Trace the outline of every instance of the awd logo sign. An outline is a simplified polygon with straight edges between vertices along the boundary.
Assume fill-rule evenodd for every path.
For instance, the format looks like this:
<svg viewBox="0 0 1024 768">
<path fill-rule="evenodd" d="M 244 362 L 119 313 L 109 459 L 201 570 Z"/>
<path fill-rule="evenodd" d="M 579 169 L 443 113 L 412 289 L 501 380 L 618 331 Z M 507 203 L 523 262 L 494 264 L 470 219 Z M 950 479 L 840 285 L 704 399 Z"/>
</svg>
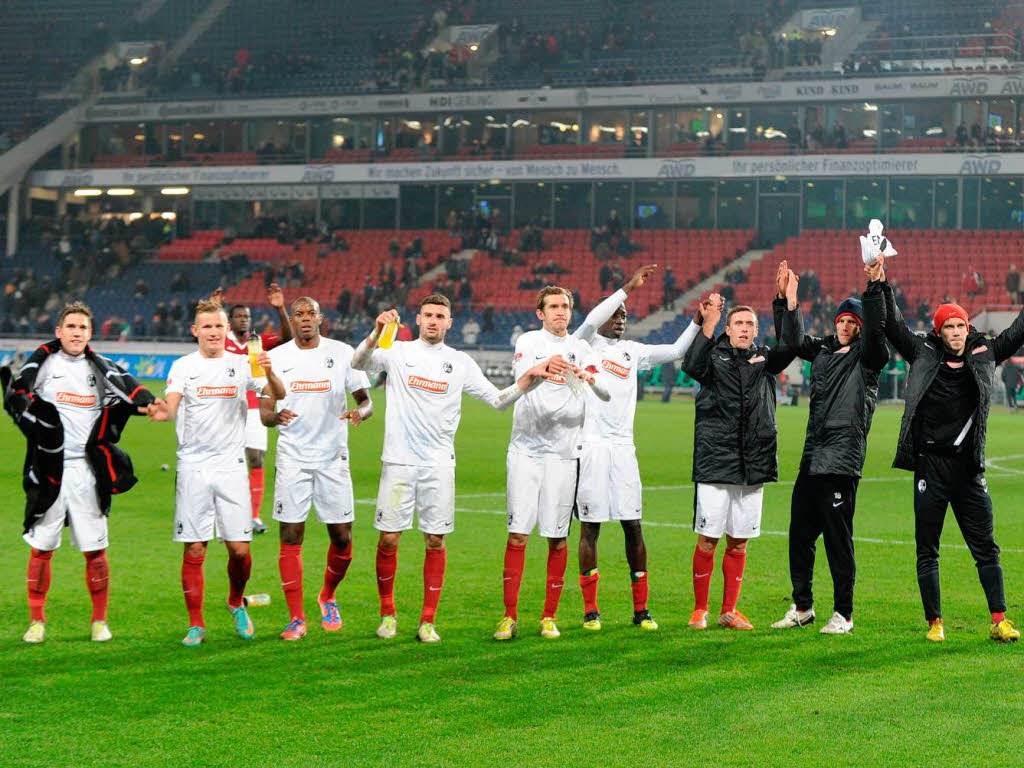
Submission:
<svg viewBox="0 0 1024 768">
<path fill-rule="evenodd" d="M 955 78 L 951 84 L 950 93 L 951 96 L 978 96 L 987 94 L 989 90 L 989 81 L 985 78 Z"/>
<path fill-rule="evenodd" d="M 693 176 L 696 171 L 695 163 L 691 160 L 669 160 L 662 163 L 657 175 L 663 178 L 685 178 Z"/>
<path fill-rule="evenodd" d="M 959 173 L 962 175 L 991 175 L 999 173 L 1001 169 L 1002 161 L 1000 157 L 995 155 L 967 155 L 963 161 Z"/>
</svg>

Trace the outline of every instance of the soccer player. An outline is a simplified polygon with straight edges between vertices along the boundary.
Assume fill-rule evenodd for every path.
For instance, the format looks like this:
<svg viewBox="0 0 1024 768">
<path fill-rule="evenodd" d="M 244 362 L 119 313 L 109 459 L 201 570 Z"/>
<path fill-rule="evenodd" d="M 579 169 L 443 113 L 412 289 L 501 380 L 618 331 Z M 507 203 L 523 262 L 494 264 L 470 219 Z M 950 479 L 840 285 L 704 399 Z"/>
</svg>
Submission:
<svg viewBox="0 0 1024 768">
<path fill-rule="evenodd" d="M 136 483 L 129 458 L 115 445 L 130 415 L 151 413 L 155 398 L 119 366 L 94 352 L 89 345 L 93 330 L 92 311 L 82 302 L 65 305 L 58 317 L 54 340 L 37 348 L 12 382 L 8 368 L 2 369 L 6 408 L 28 440 L 24 485 L 26 492 L 24 539 L 31 549 L 27 572 L 27 583 L 30 624 L 22 640 L 28 643 L 43 643 L 46 629 L 45 604 L 51 580 L 51 559 L 61 543 L 63 528 L 68 526 L 72 544 L 84 554 L 86 582 L 92 602 L 91 640 L 99 643 L 112 639 L 107 620 L 109 593 L 109 568 L 106 554 L 111 494 L 126 492 Z"/>
<path fill-rule="evenodd" d="M 260 516 L 264 493 L 264 460 L 267 447 L 267 430 L 261 422 L 258 396 L 254 391 L 247 394 L 248 411 L 246 424 L 245 451 L 247 464 L 249 468 L 249 484 L 254 532 L 258 534 L 266 533 L 267 528 Z M 251 326 L 251 309 L 244 304 L 234 304 L 228 311 L 230 331 L 226 339 L 226 348 L 229 353 L 248 355 L 247 344 L 252 335 Z M 293 334 L 286 311 L 283 292 L 277 283 L 270 283 L 267 289 L 267 303 L 278 311 L 280 334 L 263 333 L 258 336 L 265 351 L 291 340 Z M 222 292 L 219 288 L 213 298 L 220 301 Z"/>
<path fill-rule="evenodd" d="M 280 526 L 279 568 L 290 619 L 280 638 L 294 642 L 307 635 L 303 598 L 303 566 L 301 550 L 311 505 L 316 507 L 317 520 L 325 524 L 330 541 L 322 587 L 318 595 L 322 629 L 329 632 L 341 630 L 342 621 L 334 593 L 345 576 L 352 559 L 351 527 L 354 516 L 354 500 L 349 466 L 348 423 L 356 426 L 372 416 L 373 408 L 368 392 L 370 384 L 364 373 L 351 368 L 352 346 L 320 336 L 323 319 L 319 304 L 310 297 L 302 297 L 291 303 L 290 319 L 294 340 L 275 348 L 269 355 L 283 381 L 285 395 L 260 400 L 262 424 L 279 428 L 274 489 L 274 518 Z M 357 407 L 348 409 L 347 392 L 351 392 Z"/>
<path fill-rule="evenodd" d="M 595 307 L 572 336 L 590 342 L 606 376 L 604 384 L 611 397 L 606 403 L 593 396 L 588 397 L 581 456 L 577 514 L 582 526 L 579 547 L 580 586 L 584 601 L 584 630 L 601 630 L 598 596 L 597 544 L 602 522 L 619 521 L 623 529 L 633 595 L 633 624 L 648 631 L 659 628 L 648 610 L 647 554 L 641 526 L 642 488 L 637 461 L 633 427 L 637 394 L 637 373 L 683 357 L 702 326 L 697 320 L 692 321 L 673 344 L 651 345 L 623 339 L 627 321 L 625 301 L 630 293 L 647 282 L 657 265 L 640 268 L 623 287 Z"/>
<path fill-rule="evenodd" d="M 877 399 L 879 373 L 889 361 L 884 329 L 884 304 L 879 283 L 872 283 L 861 299 L 847 298 L 839 305 L 834 321 L 835 334 L 822 338 L 804 335 L 795 353 L 811 363 L 810 408 L 799 474 L 792 492 L 789 537 L 789 562 L 794 602 L 783 618 L 771 625 L 775 629 L 802 627 L 815 622 L 812 588 L 816 540 L 822 535 L 834 586 L 833 614 L 820 633 L 833 635 L 851 633 L 855 574 L 853 523 L 857 490 L 866 454 L 867 439 Z M 783 261 L 778 272 L 778 296 L 774 303 L 776 332 L 780 337 L 789 266 Z"/>
<path fill-rule="evenodd" d="M 693 559 L 694 610 L 688 623 L 692 629 L 707 629 L 709 591 L 717 543 L 724 534 L 727 546 L 723 559 L 724 590 L 718 625 L 737 630 L 753 630 L 751 622 L 736 608 L 745 566 L 747 541 L 760 535 L 763 483 L 777 481 L 777 431 L 775 417 L 775 378 L 792 361 L 802 326 L 796 292 L 798 277 L 788 270 L 787 305 L 780 344 L 774 347 L 754 345 L 758 330 L 757 314 L 748 306 L 735 306 L 727 312 L 725 333 L 716 339 L 714 333 L 724 303 L 721 296 L 714 294 L 703 311 L 703 332 L 699 334 L 684 358 L 683 371 L 702 385 L 695 404 L 693 473 L 694 491 L 694 531 L 699 535 Z"/>
<path fill-rule="evenodd" d="M 255 633 L 243 599 L 252 564 L 250 549 L 253 527 L 248 501 L 244 454 L 246 393 L 267 389 L 283 397 L 283 385 L 274 373 L 266 352 L 257 358 L 267 378 L 254 375 L 250 361 L 226 352 L 227 316 L 219 302 L 205 300 L 198 303 L 191 331 L 198 341 L 198 350 L 174 361 L 167 378 L 166 401 L 153 418 L 161 421 L 175 419 L 178 446 L 175 491 L 174 541 L 184 543 L 181 582 L 190 623 L 182 644 L 194 648 L 205 641 L 206 629 L 203 613 L 204 581 L 203 566 L 209 541 L 217 534 L 227 547 L 230 592 L 226 603 L 239 637 L 250 641 Z"/>
<path fill-rule="evenodd" d="M 1021 634 L 1005 616 L 1006 604 L 999 548 L 994 539 L 993 508 L 984 474 L 986 433 L 995 367 L 1014 353 L 1024 340 L 1024 310 L 1020 313 L 1011 326 L 994 338 L 971 329 L 968 312 L 958 304 L 942 304 L 935 313 L 932 332 L 920 337 L 908 330 L 884 273 L 884 257 L 879 257 L 875 272 L 866 269 L 873 282 L 880 282 L 885 301 L 887 339 L 910 365 L 902 422 L 893 467 L 913 471 L 915 484 L 914 506 L 918 580 L 926 620 L 930 624 L 926 640 L 941 643 L 945 638 L 940 602 L 939 544 L 947 507 L 951 505 L 962 535 L 974 559 L 991 615 L 990 637 L 997 642 L 1014 642 Z"/>
<path fill-rule="evenodd" d="M 379 531 L 376 566 L 382 620 L 376 635 L 387 640 L 397 635 L 397 618 L 394 591 L 398 547 L 402 531 L 412 529 L 414 511 L 418 512 L 420 529 L 424 535 L 426 551 L 423 572 L 423 601 L 417 637 L 423 643 L 436 643 L 441 640 L 434 626 L 446 565 L 445 536 L 454 530 L 455 461 L 454 438 L 461 416 L 462 394 L 467 394 L 503 411 L 546 374 L 546 362 L 534 366 L 509 387 L 499 391 L 485 376 L 469 354 L 449 348 L 443 341 L 452 324 L 450 299 L 438 293 L 423 298 L 415 321 L 420 330 L 418 340 L 394 343 L 388 350 L 375 346 L 386 324 L 399 321 L 394 309 L 378 315 L 374 330 L 357 348 L 352 365 L 372 373 L 386 372 L 388 397 L 381 474 L 374 525 Z"/>
<path fill-rule="evenodd" d="M 548 542 L 546 597 L 541 620 L 541 635 L 552 640 L 560 636 L 555 618 L 564 582 L 567 559 L 566 541 L 575 504 L 586 402 L 586 385 L 604 402 L 611 397 L 604 385 L 599 360 L 588 343 L 567 333 L 574 302 L 568 289 L 548 285 L 537 292 L 536 313 L 543 328 L 521 334 L 515 345 L 514 370 L 517 379 L 542 360 L 548 360 L 549 378 L 516 402 L 507 460 L 507 487 L 508 533 L 503 574 L 505 612 L 494 635 L 494 640 L 509 641 L 518 634 L 518 601 L 528 538 L 535 527 Z"/>
</svg>

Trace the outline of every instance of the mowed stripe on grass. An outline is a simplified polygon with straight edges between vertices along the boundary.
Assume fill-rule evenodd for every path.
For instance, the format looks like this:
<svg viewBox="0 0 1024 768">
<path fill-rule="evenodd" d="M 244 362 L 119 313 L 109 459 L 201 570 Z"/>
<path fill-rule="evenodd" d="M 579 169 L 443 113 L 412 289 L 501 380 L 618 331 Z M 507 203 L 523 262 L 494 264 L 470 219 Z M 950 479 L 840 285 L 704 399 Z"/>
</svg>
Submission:
<svg viewBox="0 0 1024 768">
<path fill-rule="evenodd" d="M 789 500 L 803 442 L 806 408 L 779 408 L 781 482 L 766 488 L 764 528 L 773 533 L 752 543 L 740 606 L 758 628 L 752 633 L 690 632 L 684 626 L 690 610 L 692 401 L 640 403 L 637 420 L 638 451 L 645 492 L 652 611 L 663 629 L 645 634 L 632 627 L 628 571 L 617 526 L 606 526 L 600 541 L 602 632 L 584 633 L 573 551 L 559 618 L 563 639 L 545 642 L 536 634 L 543 593 L 545 547 L 535 538 L 528 547 L 519 640 L 501 645 L 488 639 L 501 615 L 505 454 L 510 418 L 468 400 L 457 443 L 459 511 L 437 624 L 443 643 L 427 649 L 413 640 L 421 596 L 422 537 L 412 530 L 401 541 L 398 580 L 399 638 L 383 643 L 372 634 L 378 622 L 371 505 L 357 507 L 353 566 L 338 592 L 345 629 L 330 636 L 317 628 L 315 599 L 327 548 L 322 525 L 309 525 L 304 552 L 309 637 L 293 645 L 276 639 L 287 619 L 277 573 L 276 531 L 255 541 L 252 592 L 270 592 L 273 605 L 252 610 L 258 637 L 250 644 L 235 638 L 224 604 L 227 586 L 223 548 L 212 546 L 206 562 L 208 644 L 192 651 L 179 645 L 187 623 L 179 585 L 180 547 L 170 542 L 174 475 L 158 467 L 173 462 L 174 436 L 171 427 L 137 420 L 125 436 L 142 482 L 115 502 L 111 520 L 112 642 L 101 646 L 88 642 L 89 605 L 81 557 L 66 544 L 55 557 L 46 644 L 30 648 L 19 641 L 27 623 L 24 589 L 27 548 L 21 541 L 23 441 L 9 421 L 0 428 L 7 554 L 0 562 L 0 670 L 0 762 L 16 766 L 59 761 L 75 765 L 186 763 L 210 765 L 475 764 L 503 761 L 537 765 L 672 765 L 711 761 L 724 764 L 988 762 L 1019 750 L 1024 695 L 1013 682 L 1024 669 L 1024 647 L 1001 647 L 987 639 L 988 618 L 974 566 L 949 514 L 942 564 L 948 642 L 940 647 L 926 645 L 911 545 L 913 532 L 911 475 L 890 469 L 901 408 L 882 407 L 875 418 L 856 519 L 858 570 L 854 634 L 824 638 L 814 628 L 777 632 L 767 628 L 790 605 L 786 543 Z M 1012 617 L 1020 617 L 1024 584 L 1024 460 L 1019 447 L 1022 420 L 997 411 L 989 424 L 990 483 Z M 357 499 L 375 498 L 383 427 L 384 393 L 376 391 L 377 417 L 352 432 L 352 468 Z M 819 617 L 831 614 L 831 582 L 821 547 L 815 585 Z M 273 471 L 269 469 L 265 517 L 270 517 Z M 721 596 L 721 576 L 716 572 L 711 599 Z"/>
</svg>

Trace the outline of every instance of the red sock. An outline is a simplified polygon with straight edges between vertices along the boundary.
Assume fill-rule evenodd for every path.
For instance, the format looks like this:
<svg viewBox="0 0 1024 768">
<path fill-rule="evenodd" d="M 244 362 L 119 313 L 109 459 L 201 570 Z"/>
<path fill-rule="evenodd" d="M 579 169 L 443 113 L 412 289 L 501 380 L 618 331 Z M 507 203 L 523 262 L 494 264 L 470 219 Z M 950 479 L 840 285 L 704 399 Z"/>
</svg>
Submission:
<svg viewBox="0 0 1024 768">
<path fill-rule="evenodd" d="M 340 550 L 332 541 L 329 546 L 323 584 L 319 597 L 322 601 L 327 602 L 334 599 L 336 588 L 345 576 L 352 559 L 352 543 L 350 539 L 345 548 Z"/>
<path fill-rule="evenodd" d="M 84 553 L 86 560 L 86 579 L 93 606 L 92 621 L 106 621 L 109 596 L 109 566 L 104 549 Z"/>
<path fill-rule="evenodd" d="M 695 549 L 692 564 L 694 599 L 694 610 L 708 610 L 710 582 L 714 567 L 714 551 L 708 552 L 703 551 L 698 545 Z"/>
<path fill-rule="evenodd" d="M 261 466 L 260 468 L 251 468 L 249 471 L 249 478 L 252 514 L 253 519 L 260 517 L 260 514 L 264 492 L 264 470 Z"/>
<path fill-rule="evenodd" d="M 600 577 L 597 567 L 580 574 L 580 586 L 584 602 L 584 613 L 599 612 L 597 601 L 598 585 Z"/>
<path fill-rule="evenodd" d="M 38 621 L 45 622 L 45 616 L 44 612 L 46 597 L 51 581 L 51 561 L 54 551 L 41 551 L 33 548 L 30 553 L 27 571 L 28 604 L 30 609 L 30 621 Z"/>
<path fill-rule="evenodd" d="M 243 605 L 245 587 L 250 577 L 252 562 L 252 556 L 249 552 L 244 559 L 237 559 L 229 556 L 227 566 L 230 588 L 228 600 L 228 605 L 234 609 Z"/>
<path fill-rule="evenodd" d="M 992 615 L 992 620 L 994 624 L 997 624 L 1005 619 L 1005 612 L 994 612 L 990 615 Z"/>
<path fill-rule="evenodd" d="M 376 566 L 377 584 L 382 616 L 391 615 L 396 615 L 396 611 L 394 599 L 394 584 L 397 568 L 397 548 L 385 549 L 377 545 Z"/>
<path fill-rule="evenodd" d="M 721 612 L 726 613 L 735 611 L 742 585 L 746 555 L 745 551 L 727 549 L 722 559 L 722 569 L 725 582 Z"/>
<path fill-rule="evenodd" d="M 301 553 L 301 545 L 292 545 L 281 543 L 279 557 L 279 568 L 282 586 L 291 618 L 306 621 L 303 606 L 303 567 Z"/>
<path fill-rule="evenodd" d="M 187 611 L 189 616 L 189 626 L 205 627 L 202 610 L 203 606 L 204 586 L 204 578 L 203 567 L 205 556 L 191 557 L 186 554 L 183 558 L 181 574 L 182 587 Z"/>
<path fill-rule="evenodd" d="M 646 571 L 631 572 L 631 584 L 633 600 L 633 606 L 634 612 L 639 612 L 647 610 L 648 596 L 649 592 L 648 587 L 648 579 Z"/>
<path fill-rule="evenodd" d="M 938 619 L 933 619 L 928 622 L 930 627 L 936 624 L 941 624 L 942 626 L 943 622 L 942 618 L 936 618 Z"/>
<path fill-rule="evenodd" d="M 521 581 L 525 565 L 525 545 L 515 545 L 511 543 L 507 543 L 504 561 L 503 578 L 503 586 L 505 610 L 505 615 L 516 621 L 518 617 L 517 610 Z"/>
<path fill-rule="evenodd" d="M 561 594 L 564 584 L 564 579 L 567 563 L 568 550 L 566 546 L 559 549 L 549 549 L 548 553 L 547 568 L 546 593 L 543 617 L 555 618 L 556 616 Z"/>
<path fill-rule="evenodd" d="M 433 623 L 435 618 L 443 584 L 446 562 L 446 549 L 427 549 L 423 568 L 424 590 L 423 606 L 419 623 Z"/>
</svg>

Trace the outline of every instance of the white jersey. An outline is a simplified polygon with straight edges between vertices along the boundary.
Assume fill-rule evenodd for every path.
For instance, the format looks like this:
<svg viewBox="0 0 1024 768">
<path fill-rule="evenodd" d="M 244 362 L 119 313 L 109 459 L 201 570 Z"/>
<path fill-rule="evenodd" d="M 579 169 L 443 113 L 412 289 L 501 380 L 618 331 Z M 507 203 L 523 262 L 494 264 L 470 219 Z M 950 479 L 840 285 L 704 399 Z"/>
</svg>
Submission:
<svg viewBox="0 0 1024 768">
<path fill-rule="evenodd" d="M 288 409 L 299 416 L 289 424 L 278 428 L 277 459 L 279 463 L 316 467 L 330 466 L 347 453 L 348 421 L 340 418 L 348 409 L 347 392 L 370 388 L 370 382 L 364 373 L 350 367 L 354 350 L 349 344 L 322 337 L 315 348 L 301 349 L 292 340 L 268 352 L 275 373 L 284 385 L 286 397 L 278 403 L 279 409 Z"/>
<path fill-rule="evenodd" d="M 515 406 L 509 450 L 535 457 L 551 455 L 567 458 L 577 458 L 581 449 L 581 432 L 583 427 L 588 396 L 576 397 L 564 378 L 548 379 L 519 399 Z M 573 336 L 556 336 L 543 329 L 524 333 L 516 341 L 514 363 L 514 375 L 517 380 L 528 370 L 549 357 L 560 355 L 567 361 L 583 369 L 592 369 L 604 384 L 607 377 L 600 373 L 599 361 L 589 343 Z"/>
<path fill-rule="evenodd" d="M 408 342 L 394 342 L 390 349 L 373 349 L 365 368 L 371 372 L 385 371 L 387 375 L 387 402 L 382 462 L 394 464 L 443 467 L 455 465 L 454 437 L 460 421 L 463 393 L 497 407 L 499 391 L 484 375 L 473 358 L 442 343 L 433 344 L 418 339 Z"/>
<path fill-rule="evenodd" d="M 103 405 L 103 392 L 95 370 L 84 354 L 74 358 L 61 350 L 48 356 L 41 365 L 36 379 L 35 393 L 44 400 L 54 405 L 57 409 L 64 432 L 64 460 L 85 458 L 85 447 Z"/>
<path fill-rule="evenodd" d="M 231 468 L 244 460 L 247 391 L 261 391 L 266 379 L 252 377 L 249 361 L 243 357 L 227 353 L 215 358 L 204 357 L 197 351 L 176 360 L 172 365 L 167 379 L 166 394 L 177 393 L 181 395 L 176 421 L 178 443 L 177 456 L 179 464 L 202 464 L 214 468 Z"/>
</svg>

